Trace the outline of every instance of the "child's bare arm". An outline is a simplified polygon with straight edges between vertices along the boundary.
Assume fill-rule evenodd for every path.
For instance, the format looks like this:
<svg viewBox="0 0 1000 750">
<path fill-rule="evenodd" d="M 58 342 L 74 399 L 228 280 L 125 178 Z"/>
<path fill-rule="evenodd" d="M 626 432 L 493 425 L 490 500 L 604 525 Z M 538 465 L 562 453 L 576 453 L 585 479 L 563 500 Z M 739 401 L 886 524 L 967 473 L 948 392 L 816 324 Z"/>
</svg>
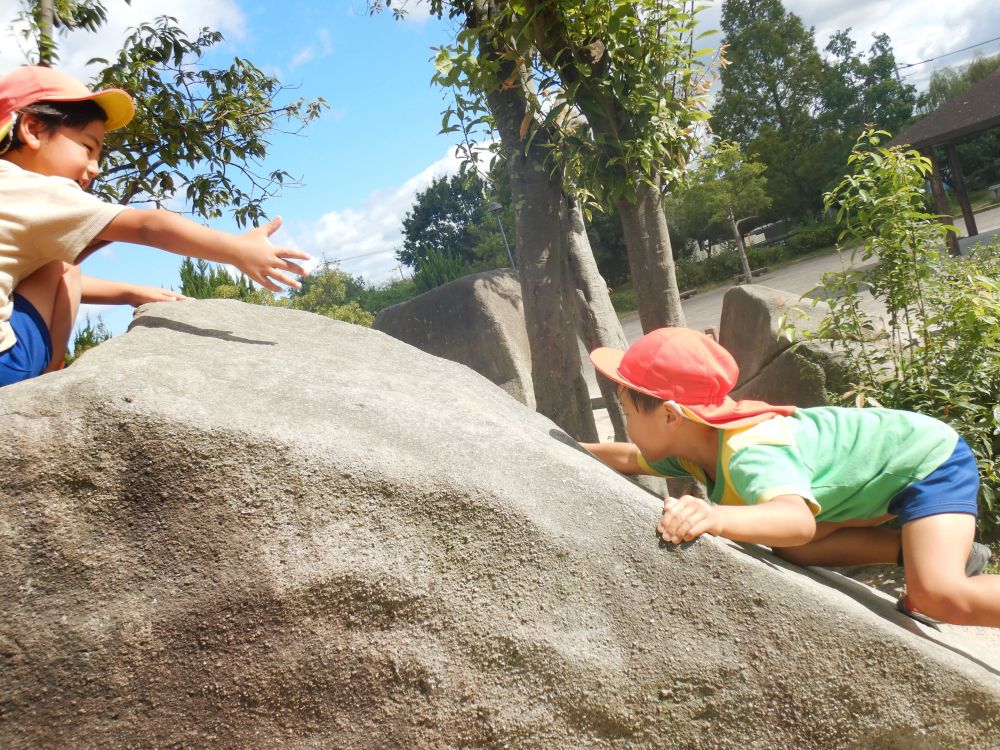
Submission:
<svg viewBox="0 0 1000 750">
<path fill-rule="evenodd" d="M 620 473 L 632 475 L 649 473 L 638 464 L 638 449 L 633 443 L 581 443 L 582 447 L 603 462 Z"/>
<path fill-rule="evenodd" d="M 664 540 L 675 544 L 693 539 L 707 532 L 733 540 L 781 547 L 798 546 L 811 541 L 816 533 L 816 521 L 804 498 L 797 495 L 783 495 L 761 504 L 745 506 L 713 505 L 696 497 L 666 498 L 662 517 L 656 529 Z"/>
<path fill-rule="evenodd" d="M 280 284 L 297 288 L 302 286 L 285 273 L 305 276 L 304 269 L 287 258 L 308 259 L 308 254 L 295 249 L 276 247 L 267 240 L 280 226 L 280 218 L 240 236 L 212 229 L 168 211 L 127 209 L 118 214 L 100 233 L 96 239 L 103 241 L 120 241 L 156 247 L 173 253 L 234 265 L 257 283 L 272 291 L 281 291 Z"/>
<path fill-rule="evenodd" d="M 81 301 L 90 304 L 97 304 L 114 305 L 125 304 L 136 306 L 149 302 L 184 300 L 188 298 L 179 293 L 152 286 L 138 285 L 81 275 Z"/>
</svg>

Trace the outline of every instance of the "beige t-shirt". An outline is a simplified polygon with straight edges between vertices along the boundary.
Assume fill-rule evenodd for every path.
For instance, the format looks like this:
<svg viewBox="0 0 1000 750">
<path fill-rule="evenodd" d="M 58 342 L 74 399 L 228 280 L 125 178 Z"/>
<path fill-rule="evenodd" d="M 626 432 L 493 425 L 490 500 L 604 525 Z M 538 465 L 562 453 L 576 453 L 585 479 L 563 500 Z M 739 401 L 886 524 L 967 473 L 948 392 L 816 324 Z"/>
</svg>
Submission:
<svg viewBox="0 0 1000 750">
<path fill-rule="evenodd" d="M 27 171 L 8 161 L 0 159 L 0 353 L 15 344 L 15 337 L 9 322 L 13 309 L 13 291 L 22 280 L 54 259 L 74 263 L 102 229 L 126 207 L 119 205 L 109 204 L 85 192 L 74 181 L 59 177 L 50 177 Z"/>
</svg>

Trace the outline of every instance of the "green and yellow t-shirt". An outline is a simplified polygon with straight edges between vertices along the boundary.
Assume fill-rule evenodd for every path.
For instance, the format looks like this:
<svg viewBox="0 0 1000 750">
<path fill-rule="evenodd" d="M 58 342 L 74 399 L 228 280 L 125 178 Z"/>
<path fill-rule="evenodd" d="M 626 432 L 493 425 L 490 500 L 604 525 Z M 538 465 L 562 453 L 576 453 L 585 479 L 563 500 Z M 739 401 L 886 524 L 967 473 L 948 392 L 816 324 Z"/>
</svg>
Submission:
<svg viewBox="0 0 1000 750">
<path fill-rule="evenodd" d="M 817 407 L 797 410 L 792 416 L 777 416 L 751 427 L 719 431 L 719 449 L 715 482 L 708 480 L 701 468 L 686 459 L 669 458 L 649 463 L 640 455 L 639 462 L 643 468 L 665 477 L 693 476 L 706 485 L 711 502 L 730 505 L 760 504 L 781 495 L 792 494 L 805 497 L 818 521 L 839 521 L 872 518 L 886 514 L 891 499 L 903 489 L 925 478 L 948 459 L 956 448 L 958 435 L 952 428 L 933 418 L 908 412 L 877 408 Z"/>
</svg>

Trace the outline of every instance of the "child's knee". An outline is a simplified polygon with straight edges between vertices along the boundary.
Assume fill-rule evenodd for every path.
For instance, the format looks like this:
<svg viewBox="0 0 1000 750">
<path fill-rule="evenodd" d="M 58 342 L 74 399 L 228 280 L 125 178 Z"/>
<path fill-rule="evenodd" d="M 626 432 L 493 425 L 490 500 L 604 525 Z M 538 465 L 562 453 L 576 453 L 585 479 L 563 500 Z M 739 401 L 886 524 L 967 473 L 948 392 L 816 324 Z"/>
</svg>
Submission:
<svg viewBox="0 0 1000 750">
<path fill-rule="evenodd" d="M 952 624 L 966 624 L 971 620 L 973 609 L 972 599 L 969 595 L 967 579 L 963 577 L 954 581 L 938 580 L 927 584 L 911 581 L 907 581 L 907 595 L 912 606 L 923 613 Z"/>
</svg>

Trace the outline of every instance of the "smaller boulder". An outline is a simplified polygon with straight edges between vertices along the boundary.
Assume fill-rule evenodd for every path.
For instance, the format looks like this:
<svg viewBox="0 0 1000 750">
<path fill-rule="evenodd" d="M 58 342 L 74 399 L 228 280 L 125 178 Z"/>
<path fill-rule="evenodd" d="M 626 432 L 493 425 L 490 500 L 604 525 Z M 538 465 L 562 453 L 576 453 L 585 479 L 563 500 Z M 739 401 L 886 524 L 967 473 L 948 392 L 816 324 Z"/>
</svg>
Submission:
<svg viewBox="0 0 1000 750">
<path fill-rule="evenodd" d="M 436 288 L 415 298 L 382 310 L 375 319 L 374 328 L 430 354 L 465 365 L 485 377 L 530 408 L 536 408 L 531 375 L 531 358 L 524 317 L 520 283 L 516 272 L 510 269 L 501 269 L 466 276 Z"/>
</svg>

